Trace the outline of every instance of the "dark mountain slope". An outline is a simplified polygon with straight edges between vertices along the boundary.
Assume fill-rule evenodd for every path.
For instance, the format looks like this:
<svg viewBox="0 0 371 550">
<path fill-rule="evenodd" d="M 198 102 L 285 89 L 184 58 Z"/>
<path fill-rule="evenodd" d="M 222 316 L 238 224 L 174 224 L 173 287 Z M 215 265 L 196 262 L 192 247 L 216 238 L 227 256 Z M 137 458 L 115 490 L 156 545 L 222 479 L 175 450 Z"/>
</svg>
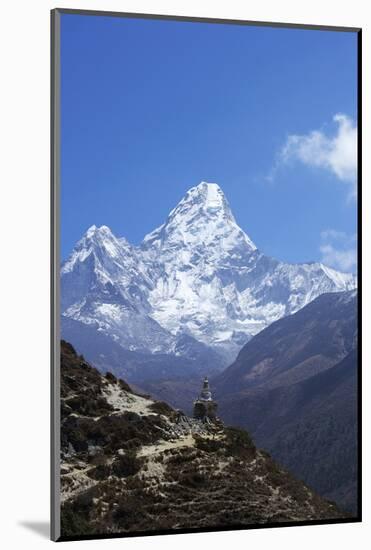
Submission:
<svg viewBox="0 0 371 550">
<path fill-rule="evenodd" d="M 166 404 L 134 393 L 126 383 L 110 374 L 104 376 L 90 366 L 67 342 L 62 342 L 61 373 L 61 467 L 62 537 L 121 532 L 149 532 L 155 530 L 237 526 L 261 523 L 337 519 L 348 517 L 333 504 L 323 499 L 280 467 L 264 452 L 255 447 L 247 432 L 236 428 L 224 427 L 220 422 L 206 423 L 181 415 Z"/>
<path fill-rule="evenodd" d="M 357 400 L 356 367 L 357 361 L 354 351 L 335 367 L 297 384 L 268 390 L 252 390 L 244 395 L 233 395 L 220 400 L 220 408 L 226 421 L 246 427 L 254 436 L 257 443 L 271 452 L 274 458 L 284 465 L 321 494 L 334 500 L 345 509 L 355 512 L 357 496 Z"/>
<path fill-rule="evenodd" d="M 217 378 L 216 382 L 224 393 L 259 386 L 272 387 L 291 384 L 309 377 L 338 363 L 353 347 L 357 330 L 356 290 L 322 295 L 296 313 L 277 321 L 261 332 L 243 347 L 234 363 Z"/>
<path fill-rule="evenodd" d="M 323 495 L 333 499 L 345 509 L 356 512 L 357 492 L 357 372 L 356 339 L 356 297 L 352 292 L 321 296 L 302 310 L 289 318 L 282 319 L 258 335 L 243 348 L 234 364 L 215 380 L 221 414 L 226 421 L 244 427 L 250 431 L 259 445 L 271 452 L 273 457 Z"/>
</svg>

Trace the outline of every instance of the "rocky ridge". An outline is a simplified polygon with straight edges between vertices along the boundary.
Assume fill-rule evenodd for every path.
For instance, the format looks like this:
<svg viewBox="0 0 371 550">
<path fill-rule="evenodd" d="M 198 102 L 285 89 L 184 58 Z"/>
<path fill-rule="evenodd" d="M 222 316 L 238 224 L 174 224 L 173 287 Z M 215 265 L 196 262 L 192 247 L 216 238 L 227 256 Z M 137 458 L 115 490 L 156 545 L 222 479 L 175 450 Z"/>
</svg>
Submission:
<svg viewBox="0 0 371 550">
<path fill-rule="evenodd" d="M 133 392 L 125 382 L 110 374 L 102 375 L 77 354 L 71 345 L 61 341 L 61 517 L 63 538 L 85 535 L 142 532 L 166 530 L 242 526 L 281 522 L 339 519 L 347 516 L 332 503 L 323 499 L 274 462 L 267 453 L 256 448 L 248 433 L 243 430 L 224 426 L 220 421 L 214 423 L 197 421 L 161 402 Z"/>
</svg>

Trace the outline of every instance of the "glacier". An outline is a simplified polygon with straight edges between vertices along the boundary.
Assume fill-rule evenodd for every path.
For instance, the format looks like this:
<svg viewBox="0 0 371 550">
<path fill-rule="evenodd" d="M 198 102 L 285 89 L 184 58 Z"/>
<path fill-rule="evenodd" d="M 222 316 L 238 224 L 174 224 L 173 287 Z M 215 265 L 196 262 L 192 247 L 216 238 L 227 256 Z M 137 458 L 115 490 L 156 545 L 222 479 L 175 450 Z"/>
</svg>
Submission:
<svg viewBox="0 0 371 550">
<path fill-rule="evenodd" d="M 357 287 L 355 274 L 341 273 L 317 262 L 287 264 L 262 253 L 237 223 L 222 189 L 215 183 L 202 182 L 190 189 L 170 213 L 164 223 L 147 235 L 139 246 L 133 246 L 123 237 L 117 238 L 107 226 L 91 226 L 76 245 L 71 254 L 61 266 L 61 304 L 62 322 L 69 319 L 89 326 L 127 350 L 143 353 L 193 357 L 204 357 L 205 350 L 209 350 L 220 359 L 220 366 L 225 366 L 233 361 L 242 346 L 253 336 L 273 322 L 300 309 L 323 293 L 351 290 Z"/>
</svg>

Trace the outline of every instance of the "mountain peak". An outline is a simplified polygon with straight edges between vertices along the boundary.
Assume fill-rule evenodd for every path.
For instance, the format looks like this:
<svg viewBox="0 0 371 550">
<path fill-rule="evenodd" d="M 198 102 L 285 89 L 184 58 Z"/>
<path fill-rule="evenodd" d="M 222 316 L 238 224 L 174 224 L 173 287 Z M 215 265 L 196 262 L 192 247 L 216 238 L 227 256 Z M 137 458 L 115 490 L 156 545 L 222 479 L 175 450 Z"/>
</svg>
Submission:
<svg viewBox="0 0 371 550">
<path fill-rule="evenodd" d="M 63 312 L 71 318 L 89 324 L 98 322 L 107 335 L 114 335 L 125 349 L 187 355 L 179 343 L 180 334 L 185 334 L 220 353 L 221 360 L 225 363 L 234 359 L 237 352 L 249 338 L 277 319 L 296 311 L 323 293 L 355 288 L 355 276 L 342 274 L 318 264 L 286 264 L 263 255 L 235 221 L 224 193 L 218 184 L 202 181 L 187 192 L 161 225 L 147 236 L 139 247 L 130 245 L 124 238 L 117 238 L 108 227 L 92 225 L 77 244 L 62 267 L 63 289 Z"/>
<path fill-rule="evenodd" d="M 217 243 L 222 255 L 234 248 L 241 245 L 251 251 L 257 250 L 255 245 L 237 224 L 224 193 L 218 184 L 203 181 L 189 189 L 174 209 L 169 214 L 166 222 L 145 237 L 143 243 L 144 248 L 147 249 L 153 245 L 157 248 L 167 242 L 173 250 L 175 243 L 181 243 L 193 246 L 199 244 L 206 247 L 213 246 Z"/>
<path fill-rule="evenodd" d="M 210 194 L 210 195 L 219 193 L 224 196 L 224 194 L 222 190 L 218 184 L 216 183 L 201 181 L 198 185 L 191 189 L 195 189 L 200 191 L 201 192 L 206 194 L 206 195 Z"/>
<path fill-rule="evenodd" d="M 101 257 L 105 256 L 113 258 L 118 258 L 120 255 L 120 250 L 121 246 L 119 242 L 113 234 L 109 227 L 105 225 L 98 227 L 92 224 L 77 243 L 72 252 L 62 266 L 62 273 L 66 273 L 72 271 L 75 265 L 85 261 L 91 254 Z"/>
<path fill-rule="evenodd" d="M 98 227 L 94 224 L 94 225 L 90 226 L 88 230 L 86 232 L 84 236 L 84 237 L 89 238 L 91 238 L 95 236 L 108 237 L 112 236 L 112 233 L 109 227 L 105 225 Z"/>
<path fill-rule="evenodd" d="M 219 185 L 216 183 L 204 181 L 202 181 L 195 187 L 215 187 L 219 189 L 221 189 Z"/>
<path fill-rule="evenodd" d="M 92 225 L 86 232 L 83 236 L 81 240 L 77 244 L 77 248 L 81 248 L 84 249 L 88 248 L 101 249 L 102 247 L 108 249 L 110 255 L 117 255 L 113 253 L 113 248 L 119 248 L 119 241 L 112 232 L 108 226 L 104 225 L 97 227 L 96 225 Z"/>
<path fill-rule="evenodd" d="M 178 204 L 177 207 L 170 212 L 169 219 L 178 214 L 183 214 L 187 212 L 198 215 L 201 212 L 211 217 L 220 216 L 231 222 L 235 223 L 235 220 L 227 200 L 222 190 L 218 184 L 203 181 L 195 187 L 190 188 Z"/>
</svg>

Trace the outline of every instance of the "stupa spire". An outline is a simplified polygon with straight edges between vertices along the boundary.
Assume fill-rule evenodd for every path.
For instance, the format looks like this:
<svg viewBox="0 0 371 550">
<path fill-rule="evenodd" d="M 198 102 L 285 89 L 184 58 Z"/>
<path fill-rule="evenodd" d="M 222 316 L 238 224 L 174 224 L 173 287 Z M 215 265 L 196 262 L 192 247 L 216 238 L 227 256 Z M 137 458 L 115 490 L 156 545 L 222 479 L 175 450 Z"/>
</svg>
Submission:
<svg viewBox="0 0 371 550">
<path fill-rule="evenodd" d="M 205 421 L 208 420 L 215 420 L 216 418 L 217 403 L 212 399 L 212 394 L 210 390 L 208 378 L 209 377 L 205 376 L 202 388 L 198 398 L 194 402 L 194 417 Z"/>
</svg>

